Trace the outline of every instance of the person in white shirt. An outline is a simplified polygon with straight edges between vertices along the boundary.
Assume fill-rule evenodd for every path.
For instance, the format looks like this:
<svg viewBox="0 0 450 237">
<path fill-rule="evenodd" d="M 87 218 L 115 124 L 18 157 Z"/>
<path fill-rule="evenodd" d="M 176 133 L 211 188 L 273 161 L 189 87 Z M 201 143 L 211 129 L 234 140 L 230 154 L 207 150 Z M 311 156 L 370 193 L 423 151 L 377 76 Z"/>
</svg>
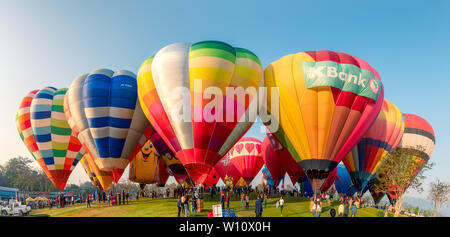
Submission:
<svg viewBox="0 0 450 237">
<path fill-rule="evenodd" d="M 281 197 L 279 201 L 281 216 L 282 216 L 283 207 L 284 203 L 284 200 L 282 196 Z"/>
<path fill-rule="evenodd" d="M 316 208 L 317 206 L 316 214 L 317 212 L 317 217 L 321 217 L 320 216 L 322 209 L 322 204 L 319 202 L 318 201 Z"/>
<path fill-rule="evenodd" d="M 343 216 L 344 208 L 343 202 L 342 201 L 338 208 L 338 217 L 342 217 Z"/>
</svg>

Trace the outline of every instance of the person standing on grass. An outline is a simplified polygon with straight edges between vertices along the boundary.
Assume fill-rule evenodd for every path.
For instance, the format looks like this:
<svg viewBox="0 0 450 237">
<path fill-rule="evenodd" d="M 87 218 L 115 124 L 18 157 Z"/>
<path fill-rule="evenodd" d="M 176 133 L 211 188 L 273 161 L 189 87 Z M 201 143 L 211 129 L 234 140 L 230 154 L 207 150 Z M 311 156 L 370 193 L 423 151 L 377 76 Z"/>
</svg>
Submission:
<svg viewBox="0 0 450 237">
<path fill-rule="evenodd" d="M 180 217 L 180 213 L 182 210 L 182 204 L 183 206 L 182 201 L 181 199 L 182 199 L 181 195 L 178 195 L 177 205 L 178 211 L 178 217 Z"/>
<path fill-rule="evenodd" d="M 260 196 L 258 196 L 255 202 L 255 213 L 256 217 L 261 217 L 262 213 L 262 200 Z"/>
<path fill-rule="evenodd" d="M 189 214 L 190 210 L 190 206 L 189 204 L 190 196 L 188 194 L 188 192 L 186 192 L 185 196 L 186 194 L 186 201 L 185 202 L 187 206 L 187 211 Z"/>
<path fill-rule="evenodd" d="M 241 200 L 241 204 L 242 208 L 244 208 L 245 202 L 245 195 L 242 191 L 240 195 Z"/>
<path fill-rule="evenodd" d="M 279 203 L 281 215 L 282 216 L 284 201 L 283 196 L 281 196 L 279 202 L 278 200 Z"/>
<path fill-rule="evenodd" d="M 315 217 L 317 206 L 317 205 L 318 204 L 316 200 L 313 204 L 312 209 L 312 213 L 314 218 Z"/>
<path fill-rule="evenodd" d="M 345 202 L 344 211 L 344 217 L 348 217 L 350 206 L 349 208 L 349 203 L 347 202 Z"/>
<path fill-rule="evenodd" d="M 342 201 L 339 206 L 338 209 L 338 217 L 342 217 L 344 212 L 344 206 L 343 201 Z"/>
<path fill-rule="evenodd" d="M 265 192 L 264 194 L 264 208 L 266 208 L 267 204 L 267 196 Z"/>
<path fill-rule="evenodd" d="M 183 201 L 183 205 L 184 215 L 186 217 L 189 210 L 188 209 L 188 201 L 185 193 L 182 200 Z"/>
<path fill-rule="evenodd" d="M 358 204 L 354 203 L 352 209 L 352 213 L 351 217 L 356 217 L 357 209 L 357 205 Z"/>
<path fill-rule="evenodd" d="M 220 201 L 222 209 L 226 208 L 225 207 L 225 197 L 222 189 L 220 196 Z"/>
<path fill-rule="evenodd" d="M 318 202 L 316 207 L 317 209 L 316 208 L 317 217 L 321 217 L 320 216 L 322 209 L 322 202 Z"/>
<path fill-rule="evenodd" d="M 86 197 L 87 201 L 87 208 L 90 208 L 91 207 L 90 202 L 90 196 L 91 195 L 87 194 L 87 199 Z"/>
<path fill-rule="evenodd" d="M 250 201 L 249 196 L 247 192 L 245 199 L 246 201 L 246 209 L 249 209 L 249 199 Z"/>
<path fill-rule="evenodd" d="M 197 198 L 194 196 L 193 195 L 192 200 L 191 215 L 195 217 L 196 216 L 197 208 Z"/>
<path fill-rule="evenodd" d="M 230 197 L 229 193 L 228 191 L 226 197 L 227 208 L 229 211 Z"/>
</svg>

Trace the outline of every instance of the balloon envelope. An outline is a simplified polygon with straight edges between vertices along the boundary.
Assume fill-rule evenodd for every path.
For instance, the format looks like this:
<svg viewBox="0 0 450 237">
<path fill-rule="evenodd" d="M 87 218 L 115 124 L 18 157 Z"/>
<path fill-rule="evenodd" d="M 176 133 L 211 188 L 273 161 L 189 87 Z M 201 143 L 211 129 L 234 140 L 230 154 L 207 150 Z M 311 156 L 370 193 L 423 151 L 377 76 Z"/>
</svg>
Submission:
<svg viewBox="0 0 450 237">
<path fill-rule="evenodd" d="M 229 151 L 229 157 L 234 166 L 239 170 L 242 177 L 248 186 L 261 169 L 264 165 L 264 161 L 262 157 L 262 142 L 256 138 L 244 137 L 239 140 Z"/>
<path fill-rule="evenodd" d="M 86 150 L 95 161 L 96 164 L 101 170 L 111 172 L 114 182 L 117 183 L 130 160 L 134 158 L 142 146 L 148 139 L 145 132 L 149 124 L 139 104 L 137 92 L 137 84 L 135 75 L 131 72 L 124 70 L 114 72 L 108 69 L 99 69 L 89 74 L 85 74 L 75 79 L 72 83 L 67 94 L 65 106 L 66 115 L 70 114 L 71 119 L 69 123 L 72 128 L 78 132 L 78 137 Z"/>
<path fill-rule="evenodd" d="M 156 151 L 161 158 L 162 158 L 169 170 L 172 175 L 176 178 L 178 182 L 183 183 L 184 181 L 188 176 L 188 175 L 184 167 L 164 141 L 159 134 L 152 129 L 152 135 L 150 136 L 150 140 L 153 145 L 156 149 Z"/>
<path fill-rule="evenodd" d="M 73 170 L 82 157 L 82 153 L 80 153 L 81 143 L 72 131 L 64 115 L 64 109 L 63 105 L 64 99 L 67 89 L 58 89 L 51 87 L 47 87 L 43 89 L 30 92 L 22 101 L 16 115 L 17 128 L 22 139 L 27 147 L 49 178 L 59 190 L 63 190 L 70 175 Z"/>
<path fill-rule="evenodd" d="M 204 183 L 203 182 L 204 187 L 214 187 L 217 183 L 218 182 L 220 177 L 217 173 L 215 169 L 216 168 L 212 168 L 206 179 Z"/>
<path fill-rule="evenodd" d="M 336 169 L 336 173 L 337 177 L 334 181 L 334 183 L 336 190 L 339 194 L 341 194 L 349 196 L 353 196 L 355 193 L 357 191 L 352 182 L 352 180 L 345 166 L 340 164 L 341 165 L 338 165 Z"/>
<path fill-rule="evenodd" d="M 182 163 L 193 180 L 198 183 L 203 183 L 211 169 L 227 152 L 256 119 L 256 115 L 242 122 L 239 120 L 244 116 L 250 105 L 258 105 L 255 98 L 256 90 L 248 95 L 248 100 L 243 101 L 235 98 L 226 96 L 226 89 L 240 87 L 244 90 L 251 88 L 258 88 L 261 82 L 262 68 L 259 59 L 251 52 L 245 49 L 233 47 L 225 43 L 216 41 L 204 41 L 193 44 L 187 43 L 177 43 L 166 46 L 142 63 L 138 73 L 139 97 L 145 114 L 150 122 Z M 244 95 L 244 91 L 240 91 L 237 96 Z M 180 100 L 184 108 L 180 109 Z M 183 112 L 181 119 L 179 111 Z M 210 88 L 219 89 L 214 91 Z"/>
<path fill-rule="evenodd" d="M 262 156 L 265 164 L 270 173 L 275 184 L 276 186 L 284 176 L 286 172 L 284 169 L 282 162 L 283 162 L 283 157 L 278 157 L 274 150 L 268 137 L 265 137 L 262 143 Z"/>
<path fill-rule="evenodd" d="M 241 175 L 239 171 L 233 164 L 230 159 L 229 154 L 228 152 L 214 167 L 217 173 L 227 186 L 232 186 L 236 185 L 236 184 L 241 177 Z"/>
<path fill-rule="evenodd" d="M 398 144 L 398 149 L 407 150 L 413 150 L 415 155 L 411 155 L 410 158 L 420 163 L 427 163 L 431 156 L 433 152 L 435 144 L 435 134 L 433 129 L 429 123 L 424 119 L 416 115 L 404 113 L 405 127 L 403 136 L 399 145 Z M 418 165 L 412 172 L 412 177 L 419 171 Z"/>
<path fill-rule="evenodd" d="M 306 173 L 312 184 L 313 190 L 318 190 L 329 174 L 359 140 L 364 134 L 377 116 L 382 104 L 384 94 L 383 87 L 378 74 L 368 63 L 361 59 L 344 53 L 337 53 L 330 51 L 308 51 L 285 56 L 267 66 L 264 72 L 264 83 L 268 90 L 267 103 L 267 111 L 270 115 L 272 120 L 277 120 L 280 126 L 270 126 L 270 121 L 265 123 L 270 132 L 274 135 L 299 163 Z M 279 94 L 277 102 L 271 98 L 273 88 L 277 88 Z M 275 115 L 279 108 L 279 118 Z"/>
<path fill-rule="evenodd" d="M 150 141 L 147 141 L 135 157 L 130 163 L 129 168 L 129 180 L 133 182 L 144 184 L 165 184 L 169 176 L 165 163 L 161 158 L 153 145 Z"/>
<path fill-rule="evenodd" d="M 395 149 L 399 143 L 403 135 L 404 125 L 403 117 L 399 109 L 392 103 L 385 99 L 381 110 L 377 118 L 367 132 L 356 145 L 352 149 L 343 160 L 344 163 L 349 173 L 358 192 L 362 194 L 366 191 L 371 180 L 374 179 L 379 166 L 387 155 Z"/>
<path fill-rule="evenodd" d="M 281 168 L 276 169 L 276 173 L 279 178 L 280 176 L 279 172 L 283 172 L 282 177 L 287 172 L 292 182 L 295 183 L 301 178 L 305 175 L 303 170 L 292 156 L 287 149 L 283 147 L 283 146 L 273 134 L 269 133 L 268 132 L 267 137 L 273 151 L 273 155 L 270 148 L 268 146 L 266 152 L 264 152 L 264 140 L 263 143 L 263 157 L 267 165 L 269 163 L 268 167 L 270 171 L 272 166 L 281 165 Z M 273 158 L 269 158 L 272 153 Z M 273 179 L 278 183 L 280 181 L 276 181 L 276 178 Z"/>
</svg>

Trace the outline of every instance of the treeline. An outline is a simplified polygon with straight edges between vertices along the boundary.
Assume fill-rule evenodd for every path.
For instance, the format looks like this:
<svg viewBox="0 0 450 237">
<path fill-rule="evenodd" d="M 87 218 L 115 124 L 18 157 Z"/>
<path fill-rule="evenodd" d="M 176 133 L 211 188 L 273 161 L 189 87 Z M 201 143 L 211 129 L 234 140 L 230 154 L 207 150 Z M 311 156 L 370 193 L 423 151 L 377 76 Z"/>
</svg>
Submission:
<svg viewBox="0 0 450 237">
<path fill-rule="evenodd" d="M 34 169 L 31 165 L 34 161 L 30 158 L 24 157 L 19 156 L 11 159 L 4 164 L 5 165 L 0 165 L 0 186 L 10 187 L 17 188 L 21 191 L 37 191 L 48 192 L 59 191 L 53 184 L 42 170 L 38 170 Z"/>
</svg>

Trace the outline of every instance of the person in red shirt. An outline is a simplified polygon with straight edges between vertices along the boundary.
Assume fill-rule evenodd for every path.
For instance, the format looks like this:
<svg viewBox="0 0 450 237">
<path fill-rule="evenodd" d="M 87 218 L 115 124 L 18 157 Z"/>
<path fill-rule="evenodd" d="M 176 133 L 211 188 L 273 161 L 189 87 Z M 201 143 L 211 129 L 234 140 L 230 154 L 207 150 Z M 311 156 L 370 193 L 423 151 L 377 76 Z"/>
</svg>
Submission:
<svg viewBox="0 0 450 237">
<path fill-rule="evenodd" d="M 226 198 L 227 208 L 229 211 L 229 207 L 230 199 L 229 192 L 227 192 Z"/>
</svg>

